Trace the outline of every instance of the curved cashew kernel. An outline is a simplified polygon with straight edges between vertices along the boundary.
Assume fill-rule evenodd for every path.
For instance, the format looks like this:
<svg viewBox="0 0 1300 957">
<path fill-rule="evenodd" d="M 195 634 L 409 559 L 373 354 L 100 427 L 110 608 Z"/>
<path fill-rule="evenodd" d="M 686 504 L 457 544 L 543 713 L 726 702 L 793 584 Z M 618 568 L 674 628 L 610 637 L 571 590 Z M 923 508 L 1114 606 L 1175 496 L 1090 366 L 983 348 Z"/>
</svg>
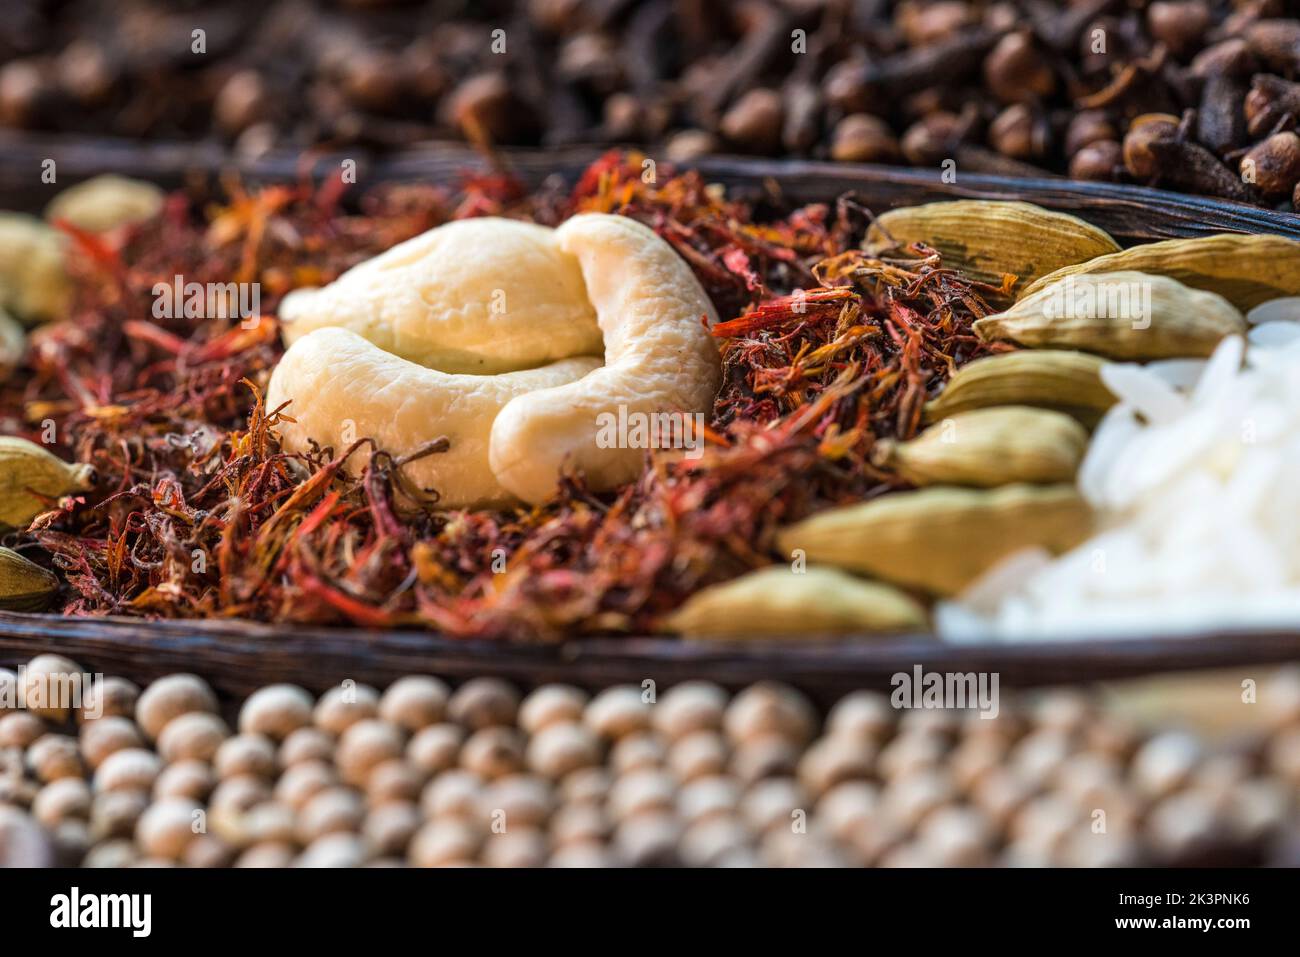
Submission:
<svg viewBox="0 0 1300 957">
<path fill-rule="evenodd" d="M 30 324 L 64 318 L 70 308 L 73 288 L 65 267 L 65 237 L 56 229 L 36 218 L 25 214 L 0 212 L 0 308 L 5 308 L 19 321 Z"/>
<path fill-rule="evenodd" d="M 347 328 L 320 328 L 296 340 L 273 371 L 267 394 L 267 407 L 273 409 L 293 398 L 287 413 L 297 421 L 279 426 L 283 441 L 288 449 L 306 450 L 309 438 L 342 452 L 349 436 L 374 438 L 379 447 L 399 455 L 443 434 L 450 438 L 450 450 L 413 461 L 403 468 L 403 474 L 420 488 L 437 488 L 442 505 L 459 508 L 509 502 L 512 496 L 496 482 L 488 462 L 489 433 L 499 410 L 517 395 L 578 380 L 601 364 L 592 357 L 570 358 L 540 368 L 488 376 L 450 374 L 422 367 L 381 349 Z M 368 457 L 365 447 L 357 451 L 361 465 Z"/>
<path fill-rule="evenodd" d="M 629 218 L 600 214 L 575 215 L 555 231 L 560 249 L 577 257 L 605 342 L 605 365 L 577 381 L 521 395 L 507 403 L 492 427 L 489 460 L 493 473 L 504 488 L 531 504 L 544 501 L 554 493 L 562 468 L 582 469 L 594 488 L 609 488 L 636 478 L 644 464 L 643 448 L 599 448 L 600 415 L 626 407 L 627 413 L 709 413 L 722 379 L 719 351 L 705 324 L 717 323 L 717 313 L 687 264 L 649 228 Z"/>
<path fill-rule="evenodd" d="M 347 327 L 389 353 L 442 372 L 489 374 L 530 368 L 571 356 L 600 354 L 601 336 L 576 259 L 558 246 L 554 229 L 498 217 L 457 221 L 432 229 L 356 266 L 322 289 L 297 289 L 284 298 L 278 311 L 287 345 L 321 327 Z"/>
</svg>

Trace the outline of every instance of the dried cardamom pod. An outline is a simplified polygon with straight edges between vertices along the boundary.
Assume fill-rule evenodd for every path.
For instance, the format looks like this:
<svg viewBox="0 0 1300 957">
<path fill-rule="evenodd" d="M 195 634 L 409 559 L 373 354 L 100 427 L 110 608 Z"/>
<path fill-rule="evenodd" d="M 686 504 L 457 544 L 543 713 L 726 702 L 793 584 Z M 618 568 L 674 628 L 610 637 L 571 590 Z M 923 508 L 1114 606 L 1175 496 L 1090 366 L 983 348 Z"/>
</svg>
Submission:
<svg viewBox="0 0 1300 957">
<path fill-rule="evenodd" d="M 0 212 L 0 308 L 6 309 L 17 319 L 28 324 L 63 318 L 71 304 L 72 286 L 65 269 L 65 237 L 56 229 L 31 216 L 17 213 Z"/>
<path fill-rule="evenodd" d="M 875 219 L 863 244 L 874 253 L 920 241 L 941 252 L 945 266 L 957 268 L 986 283 L 1000 287 L 1006 274 L 1017 276 L 1017 290 L 1058 269 L 1118 251 L 1120 247 L 1106 232 L 1076 217 L 1021 202 L 962 200 L 927 204 L 890 210 Z"/>
<path fill-rule="evenodd" d="M 14 369 L 21 361 L 25 351 L 25 336 L 23 327 L 0 307 L 0 383 L 6 382 Z"/>
<path fill-rule="evenodd" d="M 1023 290 L 1022 296 L 1032 295 L 1048 284 L 1067 276 L 1122 271 L 1131 271 L 1168 276 L 1190 287 L 1217 293 L 1243 313 L 1267 300 L 1300 294 L 1300 242 L 1275 235 L 1217 234 L 1198 238 L 1168 240 L 1134 247 L 1061 269 L 1036 281 Z"/>
<path fill-rule="evenodd" d="M 1127 271 L 1064 276 L 1023 297 L 1005 312 L 980 319 L 973 324 L 974 332 L 986 341 L 1009 340 L 1024 346 L 1077 349 L 1121 360 L 1208 357 L 1224 337 L 1235 334 L 1244 335 L 1248 327 L 1244 317 L 1231 303 L 1216 293 L 1193 289 L 1167 276 Z"/>
<path fill-rule="evenodd" d="M 667 629 L 695 638 L 815 637 L 819 635 L 885 631 L 910 631 L 926 628 L 926 611 L 916 600 L 892 586 L 866 581 L 832 568 L 812 567 L 798 573 L 783 564 L 754 571 L 738 578 L 697 592 L 663 622 Z"/>
<path fill-rule="evenodd" d="M 154 184 L 111 174 L 103 174 L 61 191 L 45 208 L 45 218 L 50 221 L 62 220 L 87 231 L 100 232 L 109 230 L 121 225 L 150 219 L 162 209 L 166 193 Z"/>
<path fill-rule="evenodd" d="M 1087 449 L 1088 433 L 1068 414 L 1023 406 L 1004 406 L 963 412 L 945 419 L 908 441 L 883 440 L 877 443 L 872 456 L 874 464 L 893 470 L 914 485 L 949 484 L 990 488 L 1020 482 L 1045 484 L 1072 481 Z"/>
<path fill-rule="evenodd" d="M 863 504 L 833 509 L 779 531 L 778 546 L 788 555 L 800 548 L 810 561 L 829 564 L 942 596 L 955 595 L 998 562 L 1023 548 L 1038 546 L 1058 554 L 1082 542 L 1092 530 L 1090 508 L 1072 485 L 1041 486 L 1018 484 L 990 490 L 940 486 L 890 494 Z"/>
<path fill-rule="evenodd" d="M 962 366 L 946 384 L 939 396 L 925 405 L 924 415 L 926 422 L 934 422 L 964 411 L 1003 405 L 1026 405 L 1064 412 L 1073 416 L 1087 426 L 1093 425 L 1118 400 L 1102 383 L 1100 372 L 1106 361 L 1094 355 L 1067 350 L 1024 350 L 983 357 Z"/>
<path fill-rule="evenodd" d="M 58 588 L 58 579 L 54 574 L 8 548 L 0 547 L 0 609 L 11 611 L 38 611 L 46 607 Z"/>
<path fill-rule="evenodd" d="M 0 526 L 22 527 L 49 505 L 40 496 L 54 498 L 78 491 L 88 491 L 96 485 L 97 477 L 94 467 L 88 465 L 67 463 L 40 446 L 22 438 L 5 436 L 0 438 Z"/>
</svg>

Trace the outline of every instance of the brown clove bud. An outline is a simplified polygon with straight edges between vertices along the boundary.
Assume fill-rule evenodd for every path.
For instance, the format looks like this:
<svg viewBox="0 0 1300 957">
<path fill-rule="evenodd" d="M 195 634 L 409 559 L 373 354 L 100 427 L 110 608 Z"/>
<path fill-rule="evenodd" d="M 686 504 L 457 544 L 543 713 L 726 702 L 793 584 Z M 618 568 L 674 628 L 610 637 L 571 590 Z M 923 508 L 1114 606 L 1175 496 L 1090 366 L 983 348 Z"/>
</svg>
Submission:
<svg viewBox="0 0 1300 957">
<path fill-rule="evenodd" d="M 881 163 L 897 162 L 900 154 L 899 144 L 888 125 L 877 117 L 867 114 L 851 114 L 840 121 L 834 130 L 830 156 L 837 161 L 852 162 Z"/>
<path fill-rule="evenodd" d="M 1257 202 L 1260 194 L 1253 186 L 1245 183 L 1210 151 L 1196 143 L 1177 138 L 1154 139 L 1146 146 L 1153 158 L 1159 182 L 1187 192 L 1224 198 L 1241 202 Z"/>
<path fill-rule="evenodd" d="M 1251 182 L 1268 198 L 1280 198 L 1292 194 L 1300 177 L 1300 137 L 1290 130 L 1277 133 L 1251 148 L 1241 160 L 1240 168 L 1244 181 Z"/>
<path fill-rule="evenodd" d="M 989 143 L 998 153 L 1012 158 L 1026 160 L 1039 158 L 1046 154 L 1049 142 L 1049 132 L 1045 120 L 1026 104 L 1014 104 L 1007 107 L 994 119 L 989 130 Z"/>
<path fill-rule="evenodd" d="M 1086 110 L 1073 115 L 1066 130 L 1064 146 L 1066 155 L 1072 157 L 1086 146 L 1095 142 L 1118 140 L 1119 135 L 1116 127 L 1105 112 L 1100 110 Z"/>
<path fill-rule="evenodd" d="M 1242 105 L 1247 93 L 1245 80 L 1237 76 L 1214 74 L 1205 80 L 1197 116 L 1196 139 L 1208 148 L 1221 155 L 1243 144 L 1246 139 L 1246 120 Z"/>
<path fill-rule="evenodd" d="M 43 68 L 31 59 L 11 61 L 0 68 L 0 125 L 23 127 L 33 123 L 37 118 L 41 101 L 48 95 L 49 88 Z"/>
<path fill-rule="evenodd" d="M 1054 91 L 1056 84 L 1055 76 L 1048 62 L 1035 47 L 1029 32 L 1017 32 L 1003 37 L 988 54 L 983 65 L 985 81 L 992 92 L 1005 103 L 1014 103 L 1048 96 Z"/>
<path fill-rule="evenodd" d="M 83 105 L 90 106 L 100 104 L 108 97 L 117 79 L 117 71 L 102 47 L 93 41 L 79 40 L 68 45 L 59 56 L 56 63 L 59 84 L 66 93 Z"/>
<path fill-rule="evenodd" d="M 270 106 L 265 81 L 256 69 L 243 69 L 231 75 L 222 85 L 214 101 L 213 110 L 216 121 L 228 134 L 234 136 L 266 117 Z"/>
<path fill-rule="evenodd" d="M 972 5 L 958 0 L 939 0 L 922 4 L 906 0 L 898 6 L 895 17 L 896 26 L 910 46 L 923 46 L 947 38 L 971 23 L 974 12 Z"/>
<path fill-rule="evenodd" d="M 1279 73 L 1293 75 L 1300 71 L 1300 21 L 1289 19 L 1269 19 L 1257 21 L 1246 27 L 1244 36 L 1253 54 L 1267 67 Z"/>
<path fill-rule="evenodd" d="M 955 114 L 947 112 L 936 112 L 919 120 L 905 131 L 900 142 L 901 149 L 908 162 L 917 166 L 932 166 L 952 157 L 966 130 L 966 123 Z"/>
<path fill-rule="evenodd" d="M 779 144 L 782 126 L 783 106 L 780 94 L 773 89 L 759 88 L 747 92 L 728 109 L 720 121 L 719 130 L 726 139 L 743 148 L 758 152 L 768 152 L 776 149 Z"/>
<path fill-rule="evenodd" d="M 476 142 L 485 137 L 491 142 L 503 142 L 514 132 L 516 111 L 509 84 L 504 75 L 492 72 L 477 74 L 463 81 L 452 93 L 448 107 L 450 119 L 470 141 Z"/>
<path fill-rule="evenodd" d="M 1193 58 L 1190 65 L 1190 72 L 1197 78 L 1204 79 L 1214 76 L 1246 76 L 1256 71 L 1257 62 L 1248 44 L 1243 38 L 1234 37 L 1222 41 L 1204 49 Z"/>
<path fill-rule="evenodd" d="M 868 73 L 866 64 L 859 58 L 850 58 L 835 64 L 827 72 L 822 84 L 823 93 L 829 105 L 846 113 L 870 111 L 874 104 L 874 98 L 868 82 Z"/>
<path fill-rule="evenodd" d="M 1267 74 L 1257 74 L 1252 81 L 1252 88 L 1245 99 L 1243 108 L 1249 134 L 1253 137 L 1264 136 L 1289 114 L 1293 123 L 1300 118 L 1300 84 Z"/>
<path fill-rule="evenodd" d="M 1069 165 L 1069 173 L 1072 178 L 1084 180 L 1103 181 L 1112 181 L 1118 179 L 1118 173 L 1124 168 L 1122 146 L 1116 140 L 1099 140 L 1084 145 L 1073 156 Z"/>
<path fill-rule="evenodd" d="M 1179 119 L 1171 114 L 1145 114 L 1133 120 L 1124 138 L 1122 151 L 1124 164 L 1131 176 L 1140 181 L 1149 181 L 1159 173 L 1158 164 L 1150 145 L 1159 140 L 1171 139 L 1177 136 L 1179 128 Z"/>
<path fill-rule="evenodd" d="M 1147 28 L 1152 37 L 1166 46 L 1175 56 L 1182 57 L 1198 47 L 1211 19 L 1209 7 L 1203 0 L 1158 0 L 1147 7 Z"/>
</svg>

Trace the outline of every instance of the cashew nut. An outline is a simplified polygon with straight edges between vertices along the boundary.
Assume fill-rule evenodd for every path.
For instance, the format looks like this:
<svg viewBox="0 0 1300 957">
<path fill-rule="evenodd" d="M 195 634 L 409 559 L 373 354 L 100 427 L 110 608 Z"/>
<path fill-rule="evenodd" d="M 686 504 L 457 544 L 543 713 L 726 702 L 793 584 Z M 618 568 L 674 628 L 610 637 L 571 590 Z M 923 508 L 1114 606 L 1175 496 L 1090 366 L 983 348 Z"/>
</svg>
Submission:
<svg viewBox="0 0 1300 957">
<path fill-rule="evenodd" d="M 577 380 L 599 366 L 600 360 L 589 357 L 565 359 L 540 368 L 485 376 L 450 374 L 420 366 L 383 350 L 346 328 L 320 328 L 297 340 L 275 369 L 268 390 L 267 404 L 272 409 L 293 398 L 287 413 L 297 421 L 280 425 L 283 443 L 290 448 L 305 449 L 309 438 L 341 452 L 351 439 L 370 436 L 381 448 L 399 455 L 443 434 L 450 440 L 449 450 L 413 461 L 403 468 L 404 475 L 420 489 L 437 489 L 441 503 L 451 506 L 485 506 L 509 502 L 512 496 L 498 484 L 488 464 L 488 446 L 491 427 L 500 409 L 517 395 Z M 365 462 L 366 450 L 357 453 Z"/>
<path fill-rule="evenodd" d="M 406 464 L 404 474 L 422 488 L 436 489 L 444 506 L 498 505 L 516 497 L 536 504 L 555 493 L 562 470 L 580 470 L 596 490 L 633 480 L 641 471 L 646 450 L 632 442 L 599 442 L 604 417 L 708 414 L 721 380 L 720 356 L 708 329 L 717 314 L 687 264 L 653 231 L 630 218 L 584 213 L 555 230 L 501 219 L 466 220 L 433 230 L 356 267 L 327 288 L 294 293 L 280 306 L 289 348 L 271 378 L 267 401 L 272 408 L 293 400 L 281 433 L 287 448 L 303 449 L 311 439 L 340 451 L 354 437 L 369 436 L 392 454 L 403 454 L 442 434 L 450 439 L 450 450 Z M 603 338 L 605 361 L 582 355 L 598 349 L 597 335 Z M 506 300 L 504 312 L 491 308 L 491 297 L 502 292 Z"/>
<path fill-rule="evenodd" d="M 553 495 L 562 467 L 581 469 L 594 488 L 607 489 L 636 478 L 643 466 L 645 451 L 639 448 L 601 448 L 597 441 L 601 415 L 625 406 L 628 413 L 709 413 L 721 381 L 720 356 L 706 325 L 717 323 L 717 313 L 687 264 L 648 227 L 625 217 L 586 213 L 569 219 L 555 233 L 560 249 L 577 257 L 605 342 L 605 366 L 574 382 L 517 396 L 505 406 L 492 428 L 489 461 L 499 483 L 525 501 L 537 503 Z"/>
<path fill-rule="evenodd" d="M 288 345 L 323 326 L 351 329 L 385 351 L 430 368 L 451 373 L 489 374 L 531 368 L 562 358 L 601 353 L 601 340 L 594 313 L 586 296 L 577 260 L 559 249 L 553 229 L 498 217 L 456 221 L 426 232 L 356 266 L 324 288 L 296 290 L 285 297 L 278 311 Z"/>
</svg>

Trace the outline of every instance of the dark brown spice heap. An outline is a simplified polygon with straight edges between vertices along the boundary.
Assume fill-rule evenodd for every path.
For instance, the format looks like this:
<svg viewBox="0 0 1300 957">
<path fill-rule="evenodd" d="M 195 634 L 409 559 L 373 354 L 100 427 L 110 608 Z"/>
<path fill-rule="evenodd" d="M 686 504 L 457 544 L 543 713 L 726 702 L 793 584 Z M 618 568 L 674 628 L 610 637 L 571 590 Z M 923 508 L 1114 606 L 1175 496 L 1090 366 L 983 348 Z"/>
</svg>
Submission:
<svg viewBox="0 0 1300 957">
<path fill-rule="evenodd" d="M 177 196 L 160 219 L 110 243 L 79 235 L 79 302 L 74 317 L 37 334 L 29 366 L 0 396 L 0 427 L 32 436 L 52 421 L 70 456 L 93 464 L 106 478 L 98 495 L 43 514 L 18 543 L 36 558 L 45 550 L 68 580 L 68 613 L 250 618 L 277 621 L 433 627 L 455 635 L 547 640 L 568 634 L 642 632 L 693 590 L 774 560 L 773 530 L 812 509 L 886 492 L 891 481 L 867 463 L 874 439 L 915 433 L 922 403 L 958 364 L 981 351 L 969 324 L 987 311 L 982 293 L 922 246 L 881 262 L 855 250 L 866 218 L 852 202 L 803 208 L 758 224 L 754 207 L 725 198 L 694 173 L 643 183 L 641 157 L 614 153 L 593 164 L 570 193 L 525 194 L 506 176 L 470 179 L 458 195 L 421 186 L 388 186 L 366 197 L 361 215 L 343 214 L 334 195 L 283 186 L 248 194 L 232 185 L 230 203 L 199 217 Z M 694 461 L 652 452 L 641 480 L 614 496 L 592 496 L 575 475 L 554 502 L 533 510 L 478 512 L 413 508 L 401 491 L 401 464 L 381 452 L 360 477 L 347 473 L 354 447 L 295 457 L 281 452 L 274 433 L 280 413 L 262 406 L 262 387 L 281 350 L 270 318 L 246 328 L 225 319 L 151 320 L 152 286 L 182 274 L 187 281 L 258 281 L 267 314 L 287 289 L 328 280 L 356 262 L 449 218 L 487 214 L 527 216 L 549 223 L 592 209 L 625 214 L 650 224 L 689 261 L 726 320 L 715 329 L 724 357 L 725 383 L 715 407 L 706 455 Z"/>
</svg>

